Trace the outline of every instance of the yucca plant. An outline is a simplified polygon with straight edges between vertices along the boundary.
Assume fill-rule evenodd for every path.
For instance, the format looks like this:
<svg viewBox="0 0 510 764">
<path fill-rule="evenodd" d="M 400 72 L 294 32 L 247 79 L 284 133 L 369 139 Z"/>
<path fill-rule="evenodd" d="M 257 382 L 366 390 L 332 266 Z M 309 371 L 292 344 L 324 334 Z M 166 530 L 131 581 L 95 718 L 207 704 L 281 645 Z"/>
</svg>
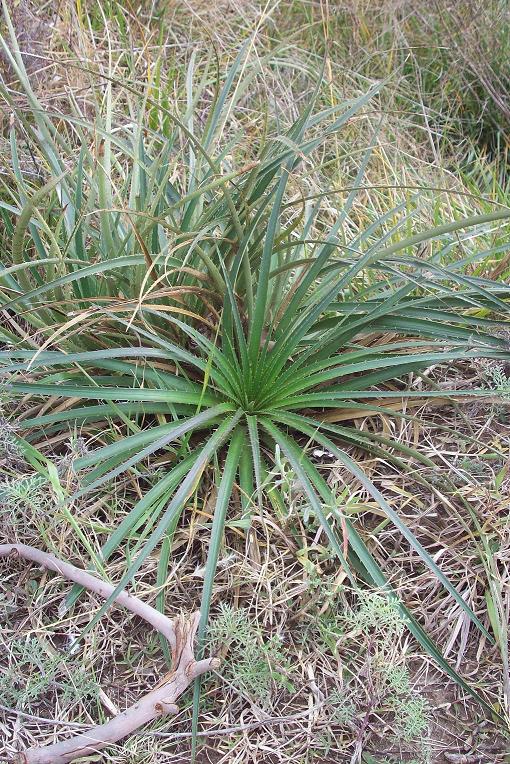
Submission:
<svg viewBox="0 0 510 764">
<path fill-rule="evenodd" d="M 233 489 L 238 485 L 247 522 L 253 508 L 264 504 L 284 514 L 284 499 L 272 477 L 277 452 L 287 456 L 309 508 L 355 587 L 363 580 L 391 593 L 391 588 L 354 523 L 342 515 L 337 499 L 304 447 L 309 442 L 325 447 L 360 482 L 476 626 L 488 636 L 486 629 L 436 563 L 351 456 L 353 447 L 386 456 L 405 469 L 408 458 L 432 465 L 424 456 L 378 434 L 351 427 L 348 416 L 362 410 L 400 417 L 398 405 L 404 398 L 445 396 L 445 390 L 408 390 L 409 375 L 434 365 L 481 357 L 508 359 L 508 342 L 495 331 L 507 309 L 508 287 L 465 275 L 465 264 L 492 254 L 477 238 L 510 215 L 506 208 L 415 232 L 419 218 L 419 192 L 354 234 L 350 212 L 370 159 L 371 147 L 366 151 L 348 197 L 327 230 L 320 214 L 322 195 L 297 194 L 299 165 L 376 95 L 379 85 L 341 106 L 317 110 L 321 79 L 300 117 L 285 132 L 275 133 L 237 168 L 230 163 L 239 154 L 238 137 L 225 137 L 226 120 L 255 77 L 243 48 L 216 93 L 200 131 L 194 114 L 200 97 L 215 82 L 207 65 L 197 76 L 192 57 L 186 81 L 186 108 L 180 117 L 170 109 L 159 65 L 146 93 L 125 82 L 120 89 L 132 116 L 115 119 L 114 84 L 110 75 L 93 125 L 72 102 L 69 115 L 51 114 L 42 107 L 30 86 L 12 26 L 10 41 L 0 40 L 27 104 L 4 85 L 1 94 L 16 116 L 9 135 L 14 172 L 3 188 L 1 208 L 5 225 L 0 283 L 3 388 L 11 393 L 52 400 L 55 410 L 24 419 L 26 443 L 36 442 L 41 431 L 55 438 L 78 426 L 104 437 L 104 445 L 75 460 L 76 470 L 88 470 L 77 496 L 99 488 L 124 472 L 139 470 L 148 457 L 166 451 L 172 463 L 109 536 L 100 553 L 103 562 L 137 531 L 138 539 L 131 562 L 110 601 L 133 578 L 151 552 L 160 544 L 160 582 L 165 580 L 171 537 L 206 469 L 216 461 L 220 466 L 202 601 L 201 640 L 207 622 L 218 555 Z M 450 676 L 475 695 L 443 657 L 403 604 L 410 630 Z M 30 182 L 20 163 L 24 135 L 43 180 Z M 449 256 L 461 232 L 470 229 L 462 260 Z M 114 439 L 105 424 L 113 421 L 124 428 L 124 438 Z M 427 257 L 419 247 L 430 241 L 433 245 Z"/>
</svg>

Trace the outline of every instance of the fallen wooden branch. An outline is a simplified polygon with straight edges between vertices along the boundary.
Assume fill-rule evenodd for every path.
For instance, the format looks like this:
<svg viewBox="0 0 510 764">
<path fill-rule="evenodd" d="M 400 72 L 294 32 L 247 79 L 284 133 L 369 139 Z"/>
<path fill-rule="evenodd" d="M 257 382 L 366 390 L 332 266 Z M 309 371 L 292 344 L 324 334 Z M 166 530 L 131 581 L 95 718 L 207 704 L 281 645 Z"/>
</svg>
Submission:
<svg viewBox="0 0 510 764">
<path fill-rule="evenodd" d="M 196 677 L 211 669 L 219 667 L 219 659 L 212 658 L 196 661 L 193 652 L 193 645 L 201 614 L 197 612 L 188 617 L 180 616 L 174 622 L 133 595 L 123 592 L 116 597 L 115 602 L 125 607 L 148 622 L 168 640 L 172 650 L 173 670 L 162 679 L 154 689 L 130 707 L 104 724 L 92 728 L 88 731 L 56 744 L 28 749 L 20 754 L 15 760 L 18 764 L 63 764 L 77 758 L 95 753 L 105 747 L 115 743 L 145 724 L 164 715 L 177 713 L 178 708 L 175 702 Z M 98 594 L 107 599 L 114 590 L 113 586 L 78 568 L 38 549 L 20 544 L 0 545 L 0 557 L 17 556 L 33 561 Z"/>
</svg>

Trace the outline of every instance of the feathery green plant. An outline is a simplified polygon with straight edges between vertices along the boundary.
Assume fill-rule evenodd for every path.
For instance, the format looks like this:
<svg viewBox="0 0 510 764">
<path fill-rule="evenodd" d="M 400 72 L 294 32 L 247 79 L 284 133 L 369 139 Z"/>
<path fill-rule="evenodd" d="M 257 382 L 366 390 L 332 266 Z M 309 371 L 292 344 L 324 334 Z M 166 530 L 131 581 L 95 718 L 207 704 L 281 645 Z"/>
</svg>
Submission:
<svg viewBox="0 0 510 764">
<path fill-rule="evenodd" d="M 0 38 L 1 46 L 19 82 L 26 108 L 5 83 L 0 92 L 15 115 L 10 133 L 13 175 L 2 191 L 0 207 L 5 223 L 0 290 L 4 321 L 0 327 L 3 388 L 10 393 L 67 402 L 65 406 L 22 421 L 27 443 L 83 425 L 105 436 L 105 444 L 74 460 L 76 470 L 88 470 L 77 497 L 126 472 L 139 470 L 146 459 L 165 450 L 173 462 L 110 535 L 100 552 L 105 562 L 137 529 L 144 528 L 135 556 L 105 607 L 131 581 L 152 551 L 162 544 L 159 581 L 164 581 L 172 534 L 209 465 L 217 459 L 221 466 L 204 582 L 199 640 L 203 644 L 217 562 L 232 493 L 238 485 L 246 515 L 266 501 L 278 512 L 284 511 L 282 495 L 270 475 L 280 453 L 292 467 L 313 517 L 354 585 L 360 578 L 389 592 L 391 587 L 354 522 L 343 516 L 331 489 L 303 447 L 310 442 L 328 450 L 362 485 L 474 624 L 487 636 L 487 630 L 424 547 L 348 452 L 354 446 L 392 459 L 403 468 L 408 457 L 432 465 L 423 455 L 378 434 L 335 423 L 349 411 L 374 411 L 404 417 L 393 405 L 407 398 L 445 396 L 446 392 L 408 390 L 407 379 L 430 366 L 481 357 L 508 358 L 508 342 L 496 333 L 497 317 L 507 313 L 508 287 L 465 274 L 465 266 L 491 253 L 476 247 L 477 236 L 510 217 L 508 208 L 417 230 L 420 191 L 352 236 L 349 213 L 370 159 L 371 149 L 366 150 L 346 201 L 327 230 L 319 214 L 322 197 L 297 191 L 300 165 L 376 96 L 381 84 L 340 105 L 314 112 L 322 78 L 304 110 L 288 130 L 272 133 L 247 161 L 232 165 L 240 150 L 225 125 L 257 74 L 248 61 L 249 39 L 214 94 L 205 123 L 197 118 L 197 106 L 217 81 L 207 65 L 200 70 L 192 55 L 186 80 L 186 110 L 182 116 L 167 107 L 168 91 L 159 66 L 144 93 L 126 81 L 119 91 L 129 103 L 130 118 L 116 118 L 113 71 L 102 74 L 104 94 L 93 125 L 71 98 L 69 115 L 46 112 L 32 89 L 9 18 L 10 42 Z M 455 673 L 415 619 L 401 606 L 411 631 L 447 673 L 473 694 L 477 694 Z M 36 190 L 21 171 L 19 157 L 26 140 L 43 181 Z M 470 254 L 453 263 L 450 254 L 459 232 L 470 228 Z M 105 422 L 123 424 L 126 436 L 109 442 Z M 441 265 L 444 252 L 449 254 L 449 267 Z M 433 244 L 430 257 L 419 248 Z"/>
<path fill-rule="evenodd" d="M 293 685 L 280 669 L 289 670 L 289 662 L 281 641 L 276 634 L 264 642 L 256 627 L 244 610 L 220 603 L 219 610 L 207 629 L 206 642 L 212 652 L 228 647 L 228 659 L 224 674 L 228 680 L 255 702 L 264 706 L 270 703 L 273 685 L 286 687 L 290 691 L 294 690 Z"/>
<path fill-rule="evenodd" d="M 61 704 L 65 707 L 79 700 L 94 699 L 98 696 L 99 685 L 83 671 L 69 663 L 66 667 L 66 658 L 58 653 L 52 655 L 39 639 L 35 637 L 27 640 L 14 640 L 10 646 L 12 664 L 6 673 L 0 675 L 0 688 L 3 702 L 19 709 L 30 709 L 36 701 L 49 692 L 54 692 L 57 686 L 60 691 L 59 696 Z"/>
</svg>

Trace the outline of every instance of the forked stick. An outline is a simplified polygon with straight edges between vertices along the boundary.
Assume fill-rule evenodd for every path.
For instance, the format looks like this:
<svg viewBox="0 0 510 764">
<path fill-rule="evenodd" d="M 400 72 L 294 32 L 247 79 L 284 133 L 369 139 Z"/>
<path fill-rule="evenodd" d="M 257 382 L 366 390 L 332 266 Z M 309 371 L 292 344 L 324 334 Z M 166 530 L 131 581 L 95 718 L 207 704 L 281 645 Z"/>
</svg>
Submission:
<svg viewBox="0 0 510 764">
<path fill-rule="evenodd" d="M 150 692 L 130 707 L 104 724 L 54 745 L 32 748 L 21 753 L 15 760 L 18 764 L 63 764 L 77 758 L 95 753 L 127 736 L 141 726 L 163 715 L 177 713 L 178 709 L 175 702 L 197 676 L 219 666 L 219 659 L 212 658 L 196 661 L 193 652 L 193 643 L 200 619 L 200 611 L 188 617 L 181 616 L 173 621 L 132 595 L 122 592 L 114 600 L 147 621 L 167 639 L 172 649 L 173 671 L 163 677 L 162 681 Z M 113 586 L 70 564 L 30 546 L 19 544 L 0 545 L 0 557 L 17 556 L 36 562 L 46 568 L 58 573 L 107 599 L 114 590 Z"/>
</svg>

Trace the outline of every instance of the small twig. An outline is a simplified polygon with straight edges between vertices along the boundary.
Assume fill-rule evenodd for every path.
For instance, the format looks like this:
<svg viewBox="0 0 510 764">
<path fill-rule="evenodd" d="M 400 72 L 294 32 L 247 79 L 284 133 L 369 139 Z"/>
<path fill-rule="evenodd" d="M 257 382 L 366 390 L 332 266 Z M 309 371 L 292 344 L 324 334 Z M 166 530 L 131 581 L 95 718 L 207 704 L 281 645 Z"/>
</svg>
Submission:
<svg viewBox="0 0 510 764">
<path fill-rule="evenodd" d="M 268 726 L 280 724 L 290 724 L 310 715 L 310 713 L 323 707 L 325 702 L 322 702 L 305 710 L 289 716 L 270 717 L 234 726 L 217 729 L 212 729 L 196 732 L 197 737 L 217 737 L 234 734 L 264 726 Z M 192 737 L 193 733 L 189 732 L 167 732 L 153 731 L 140 734 L 169 740 L 187 738 Z"/>
<path fill-rule="evenodd" d="M 8 714 L 16 715 L 31 721 L 53 726 L 71 727 L 79 729 L 85 729 L 90 726 L 82 723 L 77 723 L 46 718 L 24 712 L 20 710 L 0 704 L 0 710 Z"/>
<path fill-rule="evenodd" d="M 194 659 L 193 645 L 200 618 L 199 611 L 188 617 L 181 616 L 173 621 L 132 595 L 123 592 L 116 597 L 115 601 L 141 617 L 152 625 L 167 638 L 172 650 L 173 668 L 154 689 L 123 712 L 108 721 L 74 737 L 53 745 L 28 749 L 14 760 L 19 764 L 64 764 L 77 758 L 95 753 L 127 736 L 143 725 L 166 714 L 175 714 L 179 710 L 175 702 L 196 677 L 207 671 L 218 667 L 219 661 L 216 657 L 198 661 Z M 0 545 L 0 557 L 15 555 L 35 562 L 107 598 L 114 591 L 114 587 L 62 560 L 29 546 L 18 544 Z"/>
</svg>

